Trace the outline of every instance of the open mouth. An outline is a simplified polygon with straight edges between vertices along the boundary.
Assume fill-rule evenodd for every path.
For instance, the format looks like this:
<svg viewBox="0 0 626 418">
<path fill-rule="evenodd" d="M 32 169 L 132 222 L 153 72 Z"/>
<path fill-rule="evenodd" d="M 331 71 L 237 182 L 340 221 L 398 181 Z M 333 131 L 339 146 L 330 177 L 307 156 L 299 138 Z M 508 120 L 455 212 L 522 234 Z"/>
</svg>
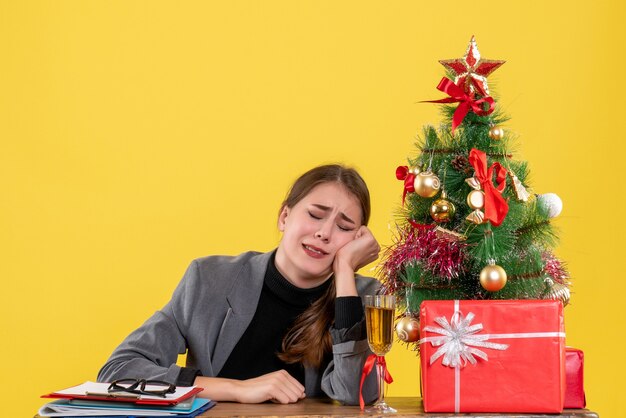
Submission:
<svg viewBox="0 0 626 418">
<path fill-rule="evenodd" d="M 306 252 L 313 256 L 322 257 L 326 255 L 328 255 L 328 253 L 316 247 L 304 244 L 303 243 L 303 248 L 304 248 Z"/>
</svg>

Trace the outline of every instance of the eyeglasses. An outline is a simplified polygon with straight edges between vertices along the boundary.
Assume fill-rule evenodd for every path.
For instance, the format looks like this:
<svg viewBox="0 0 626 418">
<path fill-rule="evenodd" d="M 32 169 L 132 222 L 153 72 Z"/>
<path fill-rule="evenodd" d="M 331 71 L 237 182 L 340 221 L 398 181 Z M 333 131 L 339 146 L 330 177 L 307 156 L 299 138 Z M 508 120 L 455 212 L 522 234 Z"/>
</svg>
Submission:
<svg viewBox="0 0 626 418">
<path fill-rule="evenodd" d="M 174 393 L 176 390 L 176 386 L 167 382 L 155 380 L 137 379 L 120 379 L 112 382 L 108 388 L 108 393 L 122 392 L 147 395 L 164 397 L 168 394 Z M 151 386 L 147 389 L 145 388 Z"/>
</svg>

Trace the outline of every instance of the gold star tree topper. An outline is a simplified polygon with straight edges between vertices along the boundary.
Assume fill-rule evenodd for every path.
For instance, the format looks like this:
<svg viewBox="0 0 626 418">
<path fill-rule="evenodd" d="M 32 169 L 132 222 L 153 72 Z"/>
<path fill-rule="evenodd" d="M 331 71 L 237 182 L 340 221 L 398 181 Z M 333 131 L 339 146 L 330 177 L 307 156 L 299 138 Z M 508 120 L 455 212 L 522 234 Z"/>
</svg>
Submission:
<svg viewBox="0 0 626 418">
<path fill-rule="evenodd" d="M 482 59 L 475 40 L 475 36 L 472 36 L 465 54 L 462 58 L 438 61 L 447 68 L 456 74 L 454 82 L 468 93 L 477 93 L 483 96 L 489 96 L 489 91 L 487 81 L 487 77 L 494 71 L 506 62 L 502 60 L 492 60 Z"/>
</svg>

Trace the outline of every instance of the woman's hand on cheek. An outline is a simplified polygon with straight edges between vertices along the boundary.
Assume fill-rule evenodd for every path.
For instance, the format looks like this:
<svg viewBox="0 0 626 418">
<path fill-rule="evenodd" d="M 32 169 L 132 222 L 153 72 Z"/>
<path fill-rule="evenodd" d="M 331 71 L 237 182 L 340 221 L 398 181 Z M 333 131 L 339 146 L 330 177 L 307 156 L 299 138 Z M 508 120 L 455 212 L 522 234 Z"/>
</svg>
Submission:
<svg viewBox="0 0 626 418">
<path fill-rule="evenodd" d="M 343 296 L 356 295 L 356 289 L 354 285 L 354 273 L 359 269 L 377 259 L 380 251 L 380 246 L 371 232 L 366 226 L 361 226 L 357 232 L 354 239 L 345 245 L 337 251 L 333 264 L 333 269 L 337 286 L 337 296 Z"/>
</svg>

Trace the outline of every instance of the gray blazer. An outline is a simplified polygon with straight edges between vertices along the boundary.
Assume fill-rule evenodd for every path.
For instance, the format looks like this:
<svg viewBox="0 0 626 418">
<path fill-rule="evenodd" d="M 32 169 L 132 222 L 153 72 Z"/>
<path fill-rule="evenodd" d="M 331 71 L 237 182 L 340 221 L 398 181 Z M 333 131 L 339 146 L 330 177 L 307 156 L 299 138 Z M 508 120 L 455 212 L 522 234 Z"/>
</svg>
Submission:
<svg viewBox="0 0 626 418">
<path fill-rule="evenodd" d="M 214 256 L 197 259 L 191 263 L 168 303 L 125 339 L 114 351 L 98 375 L 98 381 L 106 382 L 122 378 L 136 377 L 176 382 L 181 369 L 176 363 L 178 354 L 187 353 L 187 367 L 200 370 L 203 376 L 213 377 L 217 376 L 238 341 L 248 326 L 256 310 L 271 253 L 247 252 L 235 257 L 227 256 Z M 307 397 L 317 397 L 326 395 L 343 403 L 354 405 L 359 404 L 359 388 L 361 372 L 365 359 L 371 352 L 363 336 L 365 324 L 364 320 L 349 329 L 330 329 L 333 342 L 333 358 L 324 370 L 306 368 L 305 373 L 305 387 Z M 357 275 L 357 288 L 359 295 L 374 294 L 378 287 L 378 281 Z M 377 398 L 377 381 L 374 371 L 367 378 L 363 388 L 364 400 L 369 403 Z"/>
</svg>

